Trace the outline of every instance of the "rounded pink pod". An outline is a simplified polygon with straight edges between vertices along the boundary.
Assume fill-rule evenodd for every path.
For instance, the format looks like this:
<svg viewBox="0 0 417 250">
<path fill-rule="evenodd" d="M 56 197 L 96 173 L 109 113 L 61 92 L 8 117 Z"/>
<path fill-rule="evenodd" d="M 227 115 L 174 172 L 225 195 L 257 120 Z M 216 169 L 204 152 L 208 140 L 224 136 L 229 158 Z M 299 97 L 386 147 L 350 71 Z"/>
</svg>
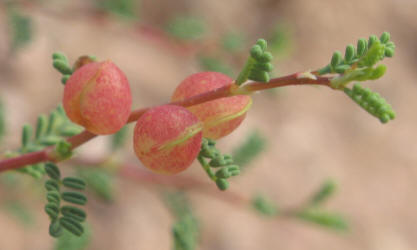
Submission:
<svg viewBox="0 0 417 250">
<path fill-rule="evenodd" d="M 239 95 L 235 96 L 222 98 L 189 107 L 188 109 L 200 119 L 204 124 L 203 136 L 212 139 L 218 139 L 229 134 L 237 128 L 245 118 L 247 110 L 251 107 L 252 101 L 251 97 L 247 95 Z M 221 73 L 215 72 L 201 72 L 191 75 L 183 80 L 173 93 L 171 100 L 174 101 L 179 101 L 225 86 L 233 84 L 233 79 Z"/>
<path fill-rule="evenodd" d="M 110 61 L 104 61 L 102 62 L 93 62 L 85 65 L 76 70 L 66 82 L 64 90 L 63 105 L 67 115 L 71 121 L 84 127 L 89 131 L 95 134 L 113 134 L 122 128 L 127 121 L 130 114 L 132 102 L 132 97 L 130 87 L 127 79 L 125 75 L 115 64 Z"/>
<path fill-rule="evenodd" d="M 202 134 L 203 124 L 199 121 L 197 117 L 188 110 L 180 106 L 172 105 L 164 105 L 150 109 L 138 119 L 134 131 L 134 150 L 137 156 L 144 166 L 157 173 L 170 174 L 176 174 L 188 168 L 197 156 L 200 150 L 202 139 Z"/>
</svg>

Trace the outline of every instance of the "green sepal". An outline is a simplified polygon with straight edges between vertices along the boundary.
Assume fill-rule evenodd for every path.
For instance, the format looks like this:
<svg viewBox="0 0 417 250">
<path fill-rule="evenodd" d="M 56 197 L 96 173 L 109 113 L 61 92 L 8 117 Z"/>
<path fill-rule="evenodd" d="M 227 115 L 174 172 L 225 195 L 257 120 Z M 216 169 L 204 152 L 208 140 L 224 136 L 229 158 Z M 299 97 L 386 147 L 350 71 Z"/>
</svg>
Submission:
<svg viewBox="0 0 417 250">
<path fill-rule="evenodd" d="M 85 211 L 79 208 L 72 206 L 64 206 L 62 207 L 61 208 L 61 212 L 64 217 L 70 218 L 78 222 L 82 222 L 85 221 L 86 217 L 87 216 Z"/>
<path fill-rule="evenodd" d="M 62 180 L 62 184 L 67 187 L 70 188 L 81 190 L 84 190 L 86 186 L 86 183 L 81 179 L 74 177 L 67 177 Z"/>
<path fill-rule="evenodd" d="M 83 234 L 84 230 L 82 225 L 77 221 L 71 218 L 65 217 L 61 217 L 59 220 L 63 228 L 75 235 L 77 236 L 81 236 Z"/>
<path fill-rule="evenodd" d="M 63 232 L 62 227 L 59 220 L 55 219 L 50 224 L 49 229 L 49 233 L 52 237 L 57 238 L 61 236 Z"/>
<path fill-rule="evenodd" d="M 44 167 L 47 174 L 51 179 L 59 180 L 61 175 L 59 168 L 54 163 L 48 162 L 46 162 Z"/>
<path fill-rule="evenodd" d="M 65 201 L 76 204 L 81 205 L 85 205 L 87 202 L 87 197 L 83 194 L 79 192 L 64 192 L 61 194 L 61 198 Z"/>
</svg>

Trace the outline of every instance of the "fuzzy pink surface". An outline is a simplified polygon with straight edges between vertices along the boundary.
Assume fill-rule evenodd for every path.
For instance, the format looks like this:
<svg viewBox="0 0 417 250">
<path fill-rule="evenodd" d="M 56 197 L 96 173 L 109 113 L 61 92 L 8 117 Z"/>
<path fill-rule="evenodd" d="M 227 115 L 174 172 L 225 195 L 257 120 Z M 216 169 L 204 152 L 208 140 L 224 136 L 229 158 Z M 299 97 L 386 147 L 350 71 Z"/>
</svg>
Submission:
<svg viewBox="0 0 417 250">
<path fill-rule="evenodd" d="M 68 80 L 64 89 L 63 106 L 70 120 L 84 127 L 89 131 L 95 134 L 111 134 L 116 132 L 125 125 L 130 114 L 132 102 L 131 90 L 127 79 L 123 72 L 111 61 L 106 61 L 102 62 L 96 62 L 87 64 L 76 70 Z"/>
<path fill-rule="evenodd" d="M 235 96 L 222 98 L 187 108 L 193 113 L 204 123 L 204 127 L 203 136 L 213 139 L 217 139 L 225 136 L 229 134 L 239 126 L 246 116 L 246 112 L 243 113 L 231 119 L 227 119 L 227 117 L 232 117 L 246 108 L 252 101 L 250 96 L 244 95 Z M 172 101 L 178 101 L 225 86 L 233 84 L 233 79 L 221 73 L 215 72 L 201 72 L 189 76 L 181 82 L 174 92 L 172 97 Z M 216 122 L 216 120 L 220 120 L 225 117 L 224 121 Z"/>
<path fill-rule="evenodd" d="M 137 122 L 134 131 L 134 149 L 137 156 L 144 165 L 151 170 L 158 173 L 171 174 L 176 174 L 188 168 L 197 156 L 200 150 L 202 139 L 202 124 L 195 115 L 183 107 L 172 105 L 165 105 L 153 108 L 140 117 Z M 186 138 L 187 134 L 191 132 L 191 129 L 195 129 L 196 133 L 186 140 L 181 141 L 181 138 Z M 175 143 L 175 145 L 165 146 L 178 140 L 181 143 Z"/>
</svg>

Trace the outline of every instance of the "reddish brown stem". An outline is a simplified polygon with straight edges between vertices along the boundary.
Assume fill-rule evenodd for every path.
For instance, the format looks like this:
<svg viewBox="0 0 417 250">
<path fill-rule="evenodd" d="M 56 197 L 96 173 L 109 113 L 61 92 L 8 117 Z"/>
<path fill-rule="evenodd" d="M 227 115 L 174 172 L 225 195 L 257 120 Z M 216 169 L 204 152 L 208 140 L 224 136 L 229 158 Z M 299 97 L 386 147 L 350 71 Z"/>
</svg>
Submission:
<svg viewBox="0 0 417 250">
<path fill-rule="evenodd" d="M 251 82 L 241 87 L 234 84 L 216 89 L 212 91 L 189 98 L 182 101 L 172 102 L 170 104 L 187 107 L 199 104 L 216 99 L 235 95 L 246 94 L 250 94 L 257 91 L 292 85 L 322 85 L 330 87 L 330 78 L 326 77 L 318 77 L 315 79 L 303 77 L 303 74 L 298 73 L 287 76 L 271 79 L 269 83 Z M 25 154 L 12 158 L 7 159 L 0 161 L 0 172 L 21 167 L 30 164 L 34 164 L 46 161 L 52 161 L 56 160 L 53 156 L 53 147 L 48 147 L 41 151 Z M 66 139 L 72 145 L 72 149 L 76 148 L 97 136 L 85 130 L 81 133 Z M 135 121 L 150 108 L 144 108 L 133 111 L 128 119 L 128 123 Z"/>
</svg>

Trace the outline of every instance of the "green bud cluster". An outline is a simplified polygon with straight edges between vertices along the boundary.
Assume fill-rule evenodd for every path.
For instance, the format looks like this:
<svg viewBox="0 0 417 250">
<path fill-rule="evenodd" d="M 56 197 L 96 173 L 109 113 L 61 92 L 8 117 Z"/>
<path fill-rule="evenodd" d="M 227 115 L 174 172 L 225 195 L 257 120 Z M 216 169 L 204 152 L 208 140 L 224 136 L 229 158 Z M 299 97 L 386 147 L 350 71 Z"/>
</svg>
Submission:
<svg viewBox="0 0 417 250">
<path fill-rule="evenodd" d="M 266 51 L 267 47 L 267 42 L 263 39 L 259 39 L 256 44 L 252 47 L 250 51 L 250 55 L 243 69 L 235 81 L 237 85 L 240 85 L 249 80 L 247 79 L 262 82 L 269 82 L 270 78 L 269 73 L 273 70 L 273 66 L 271 63 L 273 57 L 271 53 Z"/>
<path fill-rule="evenodd" d="M 390 35 L 388 32 L 384 32 L 378 39 L 375 35 L 371 35 L 368 40 L 362 38 L 357 41 L 357 45 L 356 50 L 353 44 L 348 45 L 345 50 L 344 58 L 341 52 L 337 51 L 333 53 L 330 64 L 319 70 L 318 69 L 318 74 L 321 75 L 330 73 L 334 73 L 343 74 L 351 69 L 354 65 L 360 67 L 372 67 L 378 62 L 382 60 L 386 57 L 393 57 L 395 50 L 395 45 L 390 39 Z"/>
<path fill-rule="evenodd" d="M 215 146 L 216 143 L 213 139 L 203 138 L 201 149 L 198 158 L 199 161 L 211 179 L 216 183 L 217 187 L 221 190 L 226 190 L 229 186 L 229 182 L 226 180 L 229 178 L 240 174 L 240 167 L 234 164 L 232 156 L 228 155 L 222 155 L 219 150 Z M 209 158 L 209 162 L 205 161 Z M 217 169 L 215 173 L 213 169 Z"/>
<path fill-rule="evenodd" d="M 381 97 L 378 93 L 372 91 L 368 88 L 363 88 L 360 84 L 355 84 L 353 89 L 345 88 L 344 91 L 349 97 L 361 107 L 369 113 L 374 116 L 378 118 L 382 123 L 386 123 L 391 120 L 395 119 L 395 113 L 392 108 L 390 104 L 387 103 L 385 99 Z"/>
<path fill-rule="evenodd" d="M 49 229 L 50 236 L 59 237 L 62 235 L 64 229 L 76 236 L 81 236 L 84 231 L 83 225 L 81 223 L 85 221 L 87 215 L 83 209 L 70 205 L 61 206 L 61 200 L 70 203 L 78 205 L 85 205 L 87 201 L 86 196 L 80 192 L 76 191 L 69 191 L 61 192 L 60 189 L 61 185 L 67 188 L 78 190 L 84 190 L 86 186 L 85 182 L 81 179 L 74 177 L 67 177 L 61 180 L 61 174 L 59 168 L 54 164 L 50 162 L 45 164 L 45 171 L 49 178 L 49 179 L 45 181 L 45 187 L 47 191 L 46 197 L 48 202 L 45 206 L 45 211 L 48 215 L 51 221 Z"/>
</svg>

